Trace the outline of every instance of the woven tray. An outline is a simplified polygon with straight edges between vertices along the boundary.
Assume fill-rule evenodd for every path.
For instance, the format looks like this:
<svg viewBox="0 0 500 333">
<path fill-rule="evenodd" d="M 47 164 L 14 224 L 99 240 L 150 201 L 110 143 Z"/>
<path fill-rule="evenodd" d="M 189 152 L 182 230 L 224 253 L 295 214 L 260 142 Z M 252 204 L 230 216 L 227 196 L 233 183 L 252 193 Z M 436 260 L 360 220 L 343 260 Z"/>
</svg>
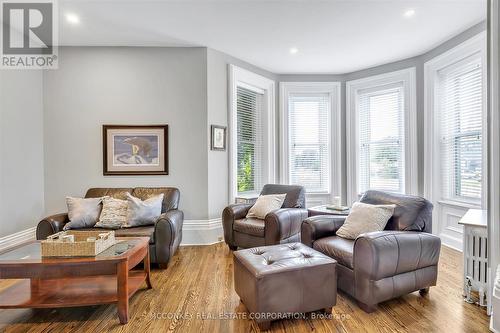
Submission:
<svg viewBox="0 0 500 333">
<path fill-rule="evenodd" d="M 50 236 L 45 240 L 41 241 L 41 251 L 42 257 L 82 257 L 95 256 L 107 249 L 116 243 L 114 231 L 105 232 L 95 231 L 75 231 L 69 230 L 67 231 L 62 231 Z M 73 236 L 74 242 L 63 241 L 65 236 L 72 236 Z M 87 239 L 93 237 L 96 241 L 87 241 Z"/>
</svg>

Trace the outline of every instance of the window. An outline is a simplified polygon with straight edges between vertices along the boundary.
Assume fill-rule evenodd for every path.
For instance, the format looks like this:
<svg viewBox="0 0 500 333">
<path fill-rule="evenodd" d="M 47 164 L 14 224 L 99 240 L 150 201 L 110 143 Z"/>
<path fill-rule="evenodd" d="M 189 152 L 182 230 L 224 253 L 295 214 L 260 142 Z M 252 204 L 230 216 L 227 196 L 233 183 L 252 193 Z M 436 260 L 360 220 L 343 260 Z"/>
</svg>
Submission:
<svg viewBox="0 0 500 333">
<path fill-rule="evenodd" d="M 254 91 L 243 87 L 237 87 L 237 182 L 237 193 L 258 191 L 262 187 L 261 174 L 261 166 L 263 161 L 262 152 L 262 135 L 261 131 L 262 125 L 263 93 Z"/>
<path fill-rule="evenodd" d="M 416 129 L 416 110 L 415 67 L 398 71 L 346 82 L 347 158 L 347 181 L 348 203 L 356 202 L 361 194 L 368 190 L 377 190 L 410 194 L 418 194 L 417 146 Z"/>
<path fill-rule="evenodd" d="M 486 128 L 487 38 L 486 32 L 482 32 L 434 58 L 424 63 L 425 83 L 424 165 L 424 196 L 434 204 L 433 217 L 433 232 L 441 238 L 444 244 L 459 249 L 463 247 L 463 226 L 458 223 L 461 217 L 471 208 L 487 208 L 485 190 L 487 165 L 486 160 L 487 143 L 485 137 Z"/>
<path fill-rule="evenodd" d="M 437 72 L 438 102 L 440 121 L 439 125 L 440 135 L 442 194 L 443 199 L 471 201 L 480 201 L 482 191 L 483 157 L 482 153 L 483 147 L 483 132 L 482 125 L 483 121 L 482 70 L 480 55 L 475 55 L 442 69 Z"/>
<path fill-rule="evenodd" d="M 328 192 L 330 183 L 329 167 L 330 163 L 329 122 L 329 113 L 330 107 L 328 94 L 305 94 L 295 93 L 289 95 L 288 101 L 289 119 L 288 125 L 289 137 L 289 182 L 292 184 L 299 184 L 305 187 L 307 192 Z"/>
<path fill-rule="evenodd" d="M 280 82 L 281 155 L 281 182 L 287 184 L 295 184 L 305 186 L 308 204 L 313 205 L 331 203 L 334 196 L 341 196 L 341 140 L 340 117 L 340 84 L 336 82 Z"/>
<path fill-rule="evenodd" d="M 405 193 L 404 174 L 404 93 L 402 85 L 397 83 L 396 87 L 359 93 L 358 97 L 359 103 L 359 115 L 358 119 L 359 137 L 359 159 L 358 172 L 359 176 L 358 193 L 371 189 Z"/>
<path fill-rule="evenodd" d="M 230 175 L 229 184 L 229 201 L 234 202 L 235 198 L 239 196 L 254 195 L 259 193 L 264 183 L 275 183 L 275 90 L 275 82 L 269 79 L 233 65 L 229 65 L 229 154 L 230 162 L 229 171 Z"/>
</svg>

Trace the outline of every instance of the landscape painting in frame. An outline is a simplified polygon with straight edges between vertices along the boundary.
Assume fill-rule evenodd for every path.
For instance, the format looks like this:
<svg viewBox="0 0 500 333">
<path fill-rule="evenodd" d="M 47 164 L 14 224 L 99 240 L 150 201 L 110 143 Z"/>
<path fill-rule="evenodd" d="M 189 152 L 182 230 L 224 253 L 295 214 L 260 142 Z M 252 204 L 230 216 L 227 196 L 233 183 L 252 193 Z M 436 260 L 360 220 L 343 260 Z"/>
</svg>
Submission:
<svg viewBox="0 0 500 333">
<path fill-rule="evenodd" d="M 103 125 L 103 175 L 168 175 L 168 125 Z"/>
</svg>

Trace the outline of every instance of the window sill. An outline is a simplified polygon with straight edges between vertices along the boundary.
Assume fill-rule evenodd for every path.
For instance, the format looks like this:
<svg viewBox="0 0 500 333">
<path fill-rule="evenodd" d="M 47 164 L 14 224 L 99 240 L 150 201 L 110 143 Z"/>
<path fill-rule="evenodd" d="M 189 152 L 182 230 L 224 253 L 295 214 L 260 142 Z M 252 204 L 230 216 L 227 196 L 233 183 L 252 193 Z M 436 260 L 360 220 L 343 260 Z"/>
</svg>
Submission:
<svg viewBox="0 0 500 333">
<path fill-rule="evenodd" d="M 306 189 L 306 196 L 328 196 L 332 194 L 329 192 L 308 192 Z"/>
<path fill-rule="evenodd" d="M 473 209 L 482 209 L 481 204 L 477 203 L 473 203 L 460 201 L 450 200 L 438 200 L 438 202 L 439 204 L 449 206 L 462 208 Z"/>
</svg>

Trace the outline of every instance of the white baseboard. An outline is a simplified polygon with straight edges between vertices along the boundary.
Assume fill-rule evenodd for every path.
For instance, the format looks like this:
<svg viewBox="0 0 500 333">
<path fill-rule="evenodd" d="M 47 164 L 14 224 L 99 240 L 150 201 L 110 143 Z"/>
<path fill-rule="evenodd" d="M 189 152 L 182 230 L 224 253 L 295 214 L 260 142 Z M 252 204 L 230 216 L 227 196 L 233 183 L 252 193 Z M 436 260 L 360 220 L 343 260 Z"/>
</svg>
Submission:
<svg viewBox="0 0 500 333">
<path fill-rule="evenodd" d="M 22 244 L 35 239 L 36 231 L 36 226 L 28 229 L 17 232 L 0 238 L 0 253 L 8 249 Z"/>
<path fill-rule="evenodd" d="M 218 217 L 217 219 L 201 220 L 184 220 L 183 227 L 183 232 L 181 246 L 196 245 L 211 245 L 219 242 L 223 240 L 222 219 Z"/>
<path fill-rule="evenodd" d="M 223 241 L 222 221 L 220 217 L 216 219 L 202 220 L 185 220 L 183 226 L 183 238 L 181 246 L 196 245 L 210 245 Z M 32 227 L 0 238 L 0 253 L 8 249 L 36 239 L 36 227 Z"/>
<path fill-rule="evenodd" d="M 441 233 L 439 236 L 443 245 L 449 247 L 458 251 L 461 252 L 463 251 L 463 243 L 462 239 L 458 239 Z"/>
</svg>

